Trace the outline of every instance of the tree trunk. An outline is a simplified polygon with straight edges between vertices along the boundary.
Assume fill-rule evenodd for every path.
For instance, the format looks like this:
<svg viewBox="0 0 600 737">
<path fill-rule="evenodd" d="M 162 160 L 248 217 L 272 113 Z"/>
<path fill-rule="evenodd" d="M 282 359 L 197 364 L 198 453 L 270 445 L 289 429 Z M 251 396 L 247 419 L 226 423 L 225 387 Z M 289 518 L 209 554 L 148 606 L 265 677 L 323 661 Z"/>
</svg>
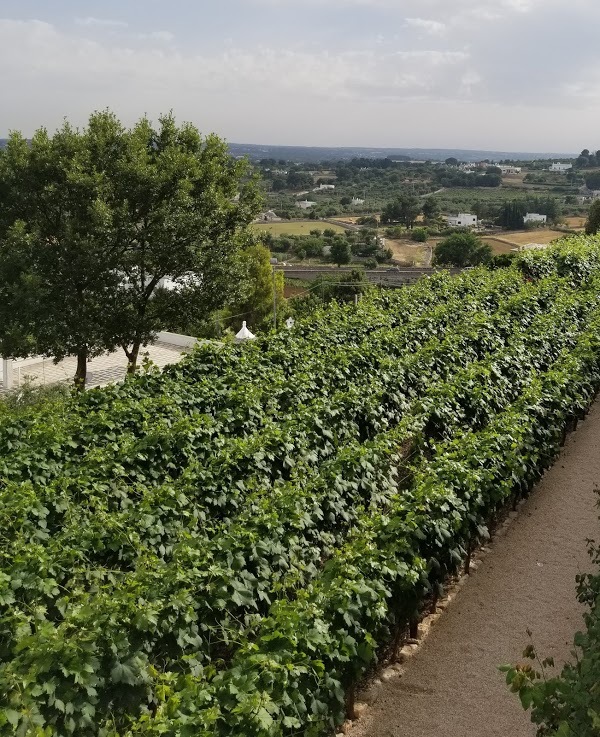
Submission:
<svg viewBox="0 0 600 737">
<path fill-rule="evenodd" d="M 88 351 L 87 346 L 82 346 L 77 352 L 77 366 L 74 380 L 75 388 L 79 391 L 84 391 L 86 386 Z"/>
<path fill-rule="evenodd" d="M 132 349 L 126 353 L 128 359 L 127 374 L 132 375 L 136 373 L 140 346 L 140 342 L 134 342 Z"/>
</svg>

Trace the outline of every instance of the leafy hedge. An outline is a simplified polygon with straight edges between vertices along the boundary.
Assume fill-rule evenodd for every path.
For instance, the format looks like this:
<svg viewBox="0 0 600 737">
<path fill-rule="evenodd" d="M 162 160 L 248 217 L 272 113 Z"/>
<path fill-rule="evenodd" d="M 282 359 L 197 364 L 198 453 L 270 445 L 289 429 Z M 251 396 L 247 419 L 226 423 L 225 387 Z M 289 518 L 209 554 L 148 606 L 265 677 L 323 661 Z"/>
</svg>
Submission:
<svg viewBox="0 0 600 737">
<path fill-rule="evenodd" d="M 335 306 L 286 332 L 248 346 L 204 347 L 176 367 L 60 403 L 1 414 L 0 558 L 0 735 L 88 736 L 163 735 L 319 735 L 343 720 L 347 693 L 380 653 L 416 616 L 425 597 L 436 593 L 487 530 L 488 521 L 508 502 L 525 493 L 554 458 L 566 427 L 584 413 L 600 383 L 600 248 L 595 241 L 573 242 L 544 254 L 526 255 L 508 270 L 470 272 L 454 280 L 442 274 L 399 292 L 365 299 L 359 306 Z"/>
</svg>

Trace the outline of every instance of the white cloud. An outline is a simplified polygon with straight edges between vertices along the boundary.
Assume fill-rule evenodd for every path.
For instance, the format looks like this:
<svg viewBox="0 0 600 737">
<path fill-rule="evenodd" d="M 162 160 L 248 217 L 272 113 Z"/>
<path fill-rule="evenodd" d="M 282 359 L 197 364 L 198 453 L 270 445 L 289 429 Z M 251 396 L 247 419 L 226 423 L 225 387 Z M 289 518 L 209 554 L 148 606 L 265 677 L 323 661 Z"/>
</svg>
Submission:
<svg viewBox="0 0 600 737">
<path fill-rule="evenodd" d="M 165 43 L 169 43 L 175 40 L 175 35 L 168 31 L 153 31 L 151 32 L 138 34 L 138 38 L 142 40 L 146 40 L 157 41 Z"/>
<path fill-rule="evenodd" d="M 443 35 L 447 29 L 447 25 L 438 21 L 419 18 L 406 18 L 405 23 L 407 27 L 419 29 L 433 35 Z"/>
<path fill-rule="evenodd" d="M 77 18 L 75 22 L 77 25 L 91 27 L 95 26 L 100 27 L 124 28 L 128 27 L 128 23 L 119 20 L 109 19 L 103 19 L 92 17 L 88 17 L 84 18 Z"/>
<path fill-rule="evenodd" d="M 210 23 L 200 34 L 185 31 L 185 20 L 165 15 L 156 25 L 174 29 L 149 32 L 119 20 L 82 18 L 68 31 L 40 21 L 0 20 L 0 60 L 7 82 L 3 91 L 3 124 L 30 132 L 38 124 L 57 125 L 65 115 L 81 124 L 92 109 L 111 107 L 128 122 L 147 112 L 151 115 L 169 109 L 232 138 L 264 141 L 393 145 L 483 145 L 486 136 L 492 148 L 508 147 L 508 139 L 539 141 L 545 136 L 568 141 L 586 127 L 592 132 L 600 102 L 600 55 L 595 44 L 600 15 L 600 5 L 590 0 L 538 0 L 374 0 L 304 0 L 302 6 L 290 0 L 231 0 L 233 4 L 254 5 L 251 21 L 238 22 L 234 13 L 226 28 L 231 40 L 211 35 Z M 339 10 L 340 24 L 315 24 L 305 6 Z M 269 18 L 285 19 L 290 34 L 270 32 Z M 584 142 L 573 147 L 598 146 L 591 132 Z M 539 151 L 541 142 L 528 147 Z"/>
<path fill-rule="evenodd" d="M 85 85 L 87 95 L 110 86 L 117 80 L 123 90 L 132 82 L 141 89 L 162 90 L 172 96 L 185 95 L 187 90 L 228 91 L 271 89 L 272 93 L 290 92 L 316 98 L 329 97 L 354 99 L 358 102 L 374 98 L 416 98 L 432 95 L 438 97 L 458 94 L 452 87 L 452 78 L 460 78 L 468 71 L 469 55 L 463 51 L 443 50 L 395 51 L 386 49 L 313 53 L 285 48 L 260 47 L 249 50 L 232 48 L 210 55 L 184 54 L 175 49 L 164 49 L 163 42 L 172 40 L 173 36 L 165 31 L 145 35 L 143 39 L 160 43 L 158 48 L 132 47 L 69 36 L 58 31 L 54 26 L 37 21 L 29 22 L 0 21 L 0 64 L 17 78 L 24 73 L 29 83 L 41 87 L 56 86 L 75 97 L 81 94 L 81 86 Z"/>
</svg>

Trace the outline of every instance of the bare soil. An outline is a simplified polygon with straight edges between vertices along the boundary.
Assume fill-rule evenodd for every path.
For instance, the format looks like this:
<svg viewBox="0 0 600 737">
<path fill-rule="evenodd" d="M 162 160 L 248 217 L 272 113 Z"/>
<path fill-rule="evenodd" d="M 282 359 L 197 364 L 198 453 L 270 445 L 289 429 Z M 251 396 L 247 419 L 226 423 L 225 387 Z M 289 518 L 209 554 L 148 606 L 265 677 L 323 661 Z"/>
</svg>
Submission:
<svg viewBox="0 0 600 737">
<path fill-rule="evenodd" d="M 412 241 L 408 239 L 395 239 L 385 238 L 385 248 L 391 249 L 394 259 L 403 265 L 411 267 L 428 266 L 430 265 L 432 250 L 440 239 L 431 239 L 425 244 Z"/>
<path fill-rule="evenodd" d="M 533 641 L 542 657 L 553 656 L 558 667 L 570 659 L 574 634 L 583 627 L 582 610 L 576 599 L 576 575 L 592 568 L 586 549 L 586 539 L 600 537 L 596 489 L 600 484 L 600 402 L 596 402 L 588 417 L 570 437 L 555 466 L 544 476 L 505 533 L 492 542 L 490 551 L 461 586 L 454 600 L 433 626 L 427 638 L 399 675 L 379 686 L 376 701 L 348 731 L 352 737 L 535 737 L 536 729 L 516 696 L 510 693 L 497 666 L 522 661 L 522 651 L 529 642 L 527 630 L 533 631 Z"/>
</svg>

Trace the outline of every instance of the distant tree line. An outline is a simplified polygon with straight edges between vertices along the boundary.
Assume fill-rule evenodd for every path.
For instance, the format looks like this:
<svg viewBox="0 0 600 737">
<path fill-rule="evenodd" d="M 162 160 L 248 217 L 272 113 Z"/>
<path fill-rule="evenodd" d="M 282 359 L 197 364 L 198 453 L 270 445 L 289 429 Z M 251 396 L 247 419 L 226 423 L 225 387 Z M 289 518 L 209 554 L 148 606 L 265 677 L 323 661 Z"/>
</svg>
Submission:
<svg viewBox="0 0 600 737">
<path fill-rule="evenodd" d="M 597 152 L 592 152 L 588 149 L 583 149 L 580 154 L 575 161 L 575 168 L 585 168 L 600 167 L 600 150 L 595 151 Z"/>
<path fill-rule="evenodd" d="M 327 228 L 325 230 L 313 229 L 308 236 L 304 235 L 283 235 L 277 238 L 268 233 L 264 234 L 263 239 L 264 244 L 274 253 L 285 253 L 301 260 L 312 258 L 328 260 L 340 266 L 351 263 L 354 258 L 367 259 L 367 266 L 376 267 L 378 263 L 383 263 L 390 260 L 393 252 L 382 247 L 375 231 L 368 229 L 357 231 L 347 231 L 343 234 Z"/>
</svg>

